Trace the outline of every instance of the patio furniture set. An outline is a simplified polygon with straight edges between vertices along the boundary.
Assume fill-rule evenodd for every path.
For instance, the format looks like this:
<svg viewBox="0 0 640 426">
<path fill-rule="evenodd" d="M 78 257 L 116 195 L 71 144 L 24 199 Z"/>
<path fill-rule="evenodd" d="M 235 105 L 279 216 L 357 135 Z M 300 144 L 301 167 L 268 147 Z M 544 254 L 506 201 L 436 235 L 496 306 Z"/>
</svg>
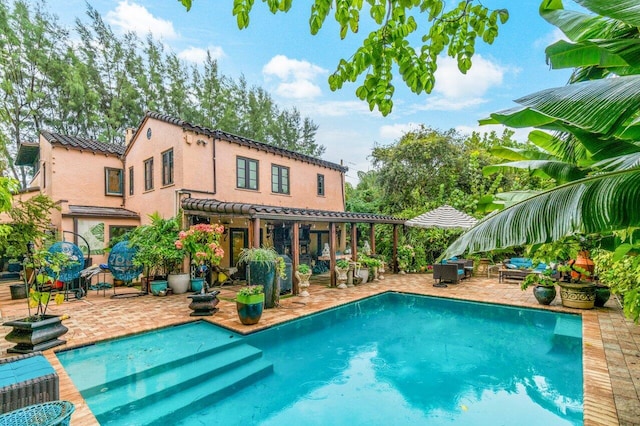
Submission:
<svg viewBox="0 0 640 426">
<path fill-rule="evenodd" d="M 8 358 L 0 359 L 0 414 L 0 425 L 68 425 L 75 408 L 71 402 L 59 400 L 59 380 L 56 372 L 40 351 Z"/>
</svg>

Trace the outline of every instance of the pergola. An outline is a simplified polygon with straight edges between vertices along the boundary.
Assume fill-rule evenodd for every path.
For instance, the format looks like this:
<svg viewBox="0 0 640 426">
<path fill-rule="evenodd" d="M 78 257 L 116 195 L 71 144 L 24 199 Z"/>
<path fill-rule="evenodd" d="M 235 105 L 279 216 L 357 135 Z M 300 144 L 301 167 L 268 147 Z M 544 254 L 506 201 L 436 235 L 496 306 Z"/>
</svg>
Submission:
<svg viewBox="0 0 640 426">
<path fill-rule="evenodd" d="M 246 203 L 224 202 L 213 199 L 185 198 L 180 202 L 185 216 L 218 216 L 246 218 L 249 222 L 249 239 L 251 247 L 259 247 L 261 222 L 266 220 L 281 221 L 291 223 L 291 249 L 292 267 L 295 271 L 300 262 L 299 244 L 300 238 L 298 225 L 308 222 L 323 222 L 328 223 L 329 232 L 331 287 L 336 285 L 335 273 L 337 240 L 336 225 L 347 223 L 351 225 L 351 250 L 352 260 L 357 261 L 357 224 L 364 223 L 369 224 L 369 240 L 372 252 L 375 253 L 375 224 L 393 225 L 393 236 L 392 267 L 395 272 L 397 263 L 398 226 L 404 224 L 405 220 L 391 216 L 361 213 L 272 206 Z M 293 294 L 299 294 L 298 281 L 293 279 Z"/>
</svg>

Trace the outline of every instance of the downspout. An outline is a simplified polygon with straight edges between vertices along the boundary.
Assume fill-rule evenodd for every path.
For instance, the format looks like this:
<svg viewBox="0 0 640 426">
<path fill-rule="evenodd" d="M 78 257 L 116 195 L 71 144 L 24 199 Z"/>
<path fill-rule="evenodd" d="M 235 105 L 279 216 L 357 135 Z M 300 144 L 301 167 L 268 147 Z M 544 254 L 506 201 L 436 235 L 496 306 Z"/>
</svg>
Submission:
<svg viewBox="0 0 640 426">
<path fill-rule="evenodd" d="M 217 187 L 216 184 L 217 180 L 216 171 L 216 138 L 212 136 L 212 160 L 213 182 L 213 187 L 212 191 L 214 195 L 217 191 Z"/>
</svg>

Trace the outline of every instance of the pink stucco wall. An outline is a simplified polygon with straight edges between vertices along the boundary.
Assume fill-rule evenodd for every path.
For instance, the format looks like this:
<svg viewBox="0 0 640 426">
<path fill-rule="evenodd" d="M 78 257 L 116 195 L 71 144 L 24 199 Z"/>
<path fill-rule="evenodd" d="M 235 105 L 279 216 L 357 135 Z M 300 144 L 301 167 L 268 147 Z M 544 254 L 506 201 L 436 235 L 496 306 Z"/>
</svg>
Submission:
<svg viewBox="0 0 640 426">
<path fill-rule="evenodd" d="M 180 192 L 187 192 L 197 198 L 211 198 L 223 201 L 339 211 L 344 211 L 343 174 L 337 170 L 252 148 L 223 140 L 216 140 L 159 120 L 148 118 L 128 148 L 125 161 L 126 195 L 125 207 L 141 214 L 142 223 L 149 223 L 146 214 L 157 211 L 164 217 L 174 216 L 178 211 Z M 236 159 L 239 156 L 259 161 L 259 187 L 257 191 L 236 188 Z M 290 174 L 290 194 L 279 194 L 271 192 L 271 164 L 288 167 Z M 162 187 L 162 158 L 161 153 L 172 148 L 174 157 L 174 184 Z M 144 160 L 154 157 L 154 190 L 144 192 Z M 317 174 L 325 175 L 325 196 L 317 196 Z M 130 167 L 134 167 L 134 196 L 128 196 L 128 176 Z M 147 138 L 147 130 L 151 128 L 151 137 Z"/>
</svg>

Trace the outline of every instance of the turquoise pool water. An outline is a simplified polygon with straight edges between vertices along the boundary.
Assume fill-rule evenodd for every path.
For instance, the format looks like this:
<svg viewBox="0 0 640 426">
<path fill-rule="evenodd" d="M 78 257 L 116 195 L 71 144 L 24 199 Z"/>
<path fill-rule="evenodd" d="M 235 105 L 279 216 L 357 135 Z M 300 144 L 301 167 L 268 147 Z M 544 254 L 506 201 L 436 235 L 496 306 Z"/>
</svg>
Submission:
<svg viewBox="0 0 640 426">
<path fill-rule="evenodd" d="M 425 424 L 434 425 L 582 425 L 582 350 L 580 317 L 549 312 L 394 293 L 387 293 L 243 337 L 208 323 L 195 323 L 58 353 L 61 362 L 102 424 L 259 425 L 405 425 Z M 198 375 L 207 369 L 213 369 L 209 375 Z M 230 368 L 233 359 L 243 359 Z"/>
</svg>

